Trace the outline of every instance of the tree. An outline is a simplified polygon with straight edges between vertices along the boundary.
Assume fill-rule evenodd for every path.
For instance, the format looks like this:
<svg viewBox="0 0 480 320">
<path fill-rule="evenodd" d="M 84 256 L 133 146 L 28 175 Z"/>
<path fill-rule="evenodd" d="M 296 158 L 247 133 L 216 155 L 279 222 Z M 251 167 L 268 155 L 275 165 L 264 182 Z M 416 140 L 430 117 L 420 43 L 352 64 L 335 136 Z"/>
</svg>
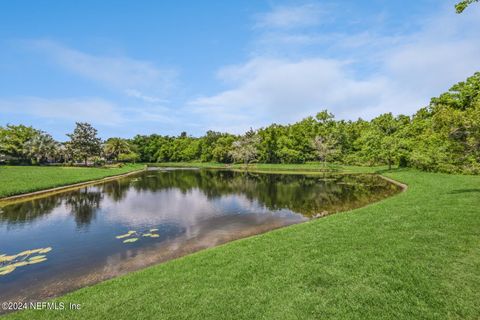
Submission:
<svg viewBox="0 0 480 320">
<path fill-rule="evenodd" d="M 467 7 L 475 2 L 477 2 L 480 0 L 465 0 L 458 2 L 455 6 L 456 12 L 459 14 L 463 12 Z"/>
<path fill-rule="evenodd" d="M 389 169 L 391 169 L 393 162 L 396 158 L 397 154 L 396 154 L 398 145 L 397 143 L 398 141 L 394 135 L 398 129 L 398 123 L 391 113 L 386 113 L 372 120 L 373 129 L 374 133 L 379 139 L 379 147 L 381 147 L 377 151 L 380 157 L 384 159 L 387 163 Z"/>
<path fill-rule="evenodd" d="M 232 157 L 235 162 L 242 162 L 247 165 L 253 161 L 257 159 L 258 153 L 258 145 L 260 142 L 260 138 L 256 132 L 251 129 L 239 139 L 232 144 L 232 149 L 230 153 Z"/>
<path fill-rule="evenodd" d="M 22 125 L 12 125 L 8 124 L 5 128 L 0 127 L 0 153 L 17 159 L 26 160 L 28 156 L 25 151 L 24 144 L 35 136 L 39 134 L 40 131 L 33 128 L 33 127 Z"/>
<path fill-rule="evenodd" d="M 123 153 L 119 154 L 117 161 L 126 162 L 134 162 L 132 163 L 138 162 L 140 158 L 138 154 L 134 152 L 129 152 L 131 153 Z"/>
<path fill-rule="evenodd" d="M 370 164 L 384 163 L 388 164 L 389 169 L 391 169 L 393 162 L 399 158 L 398 151 L 399 146 L 396 134 L 399 127 L 399 121 L 390 113 L 386 113 L 374 118 L 364 130 L 358 142 L 361 146 L 360 154 L 362 162 L 367 162 Z"/>
<path fill-rule="evenodd" d="M 76 127 L 73 133 L 66 135 L 70 138 L 69 145 L 75 157 L 84 161 L 85 165 L 87 165 L 88 158 L 92 156 L 99 155 L 101 151 L 101 139 L 97 137 L 97 130 L 87 123 L 77 122 Z"/>
<path fill-rule="evenodd" d="M 59 147 L 59 143 L 53 139 L 51 135 L 41 131 L 40 131 L 24 144 L 24 150 L 25 154 L 36 160 L 37 164 L 43 162 L 53 158 L 58 155 Z"/>
<path fill-rule="evenodd" d="M 323 161 L 325 168 L 328 156 L 336 152 L 337 151 L 336 146 L 336 141 L 331 137 L 328 138 L 320 136 L 317 136 L 312 142 L 312 146 L 315 151 L 317 156 L 320 161 Z"/>
<path fill-rule="evenodd" d="M 125 139 L 119 138 L 108 138 L 103 147 L 103 150 L 107 158 L 113 158 L 117 163 L 119 160 L 119 156 L 122 154 L 127 154 L 131 153 L 131 150 L 129 144 Z"/>
<path fill-rule="evenodd" d="M 225 163 L 229 163 L 232 162 L 232 155 L 231 157 L 232 146 L 235 140 L 235 136 L 226 134 L 217 140 L 215 146 L 212 151 L 212 159 L 217 162 Z"/>
</svg>

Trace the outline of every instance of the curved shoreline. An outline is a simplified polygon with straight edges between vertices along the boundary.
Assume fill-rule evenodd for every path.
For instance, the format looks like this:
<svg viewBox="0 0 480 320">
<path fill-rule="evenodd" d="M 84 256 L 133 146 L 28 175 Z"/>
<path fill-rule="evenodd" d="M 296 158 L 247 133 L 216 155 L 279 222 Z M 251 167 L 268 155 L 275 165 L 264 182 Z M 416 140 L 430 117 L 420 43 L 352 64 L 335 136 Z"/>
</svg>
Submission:
<svg viewBox="0 0 480 320">
<path fill-rule="evenodd" d="M 27 200 L 31 200 L 54 194 L 72 190 L 83 187 L 97 184 L 114 180 L 125 177 L 145 171 L 147 168 L 146 166 L 145 168 L 121 174 L 115 175 L 110 176 L 99 179 L 91 180 L 86 181 L 52 188 L 45 189 L 32 192 L 26 193 L 0 198 L 0 207 L 14 202 Z"/>
<path fill-rule="evenodd" d="M 145 166 L 142 170 L 137 170 L 122 174 L 105 177 L 100 179 L 90 180 L 83 182 L 72 184 L 31 192 L 0 198 L 0 207 L 19 201 L 31 200 L 63 192 L 77 189 L 83 187 L 97 184 L 114 180 L 136 174 L 148 170 L 148 166 Z M 252 170 L 236 168 L 222 168 L 223 170 L 242 171 L 246 171 L 260 173 L 308 174 L 324 174 L 327 172 L 317 171 L 306 171 L 284 170 L 275 171 L 261 170 Z M 389 178 L 377 173 L 372 174 L 376 174 L 383 179 L 402 188 L 402 192 L 406 191 L 408 187 L 407 185 L 395 180 Z M 189 167 L 176 167 L 180 169 L 185 169 Z M 333 172 L 331 173 L 342 174 L 341 172 Z M 349 172 L 345 172 L 343 174 L 352 174 Z M 190 167 L 196 169 L 199 167 Z"/>
<path fill-rule="evenodd" d="M 372 204 L 386 200 L 405 191 L 407 186 L 395 180 L 383 176 L 379 174 L 375 174 L 387 181 L 399 186 L 402 190 L 393 195 L 380 200 L 357 207 L 342 211 L 332 213 L 324 216 L 312 217 L 308 217 L 305 221 L 265 228 L 259 227 L 256 231 L 246 232 L 241 235 L 236 235 L 231 238 L 224 238 L 212 245 L 199 245 L 191 244 L 177 252 L 172 250 L 158 252 L 152 251 L 144 257 L 147 261 L 144 265 L 139 266 L 135 261 L 120 265 L 121 270 L 117 273 L 102 274 L 100 269 L 95 269 L 91 272 L 85 275 L 79 275 L 75 276 L 74 284 L 69 286 L 62 282 L 53 282 L 44 287 L 38 292 L 36 287 L 32 289 L 32 296 L 8 296 L 8 300 L 17 301 L 32 301 L 36 299 L 47 300 L 58 298 L 86 287 L 94 286 L 106 281 L 114 279 L 159 265 L 210 249 L 220 247 L 227 244 L 255 237 L 278 230 L 290 227 L 296 225 L 301 225 L 322 218 L 340 213 L 347 213 L 359 209 L 367 207 Z M 34 192 L 38 197 L 30 196 L 30 199 L 40 198 L 57 193 L 65 192 L 65 190 L 81 188 L 86 185 L 93 185 L 104 182 L 109 181 L 136 174 L 147 170 L 147 168 L 127 173 L 67 186 Z M 314 174 L 323 172 L 294 172 L 290 171 L 290 173 L 297 174 Z M 27 194 L 15 196 L 19 201 L 26 200 Z M 270 173 L 272 172 L 250 171 L 260 173 Z M 0 316 L 9 312 L 4 313 L 0 309 Z M 229 169 L 233 171 L 243 171 L 236 169 Z M 187 167 L 178 169 L 191 169 Z M 0 199 L 0 208 L 2 203 L 2 199 Z M 285 171 L 281 173 L 289 173 Z"/>
<path fill-rule="evenodd" d="M 406 191 L 408 189 L 408 185 L 395 180 L 387 177 L 380 174 L 378 174 L 378 176 L 385 180 L 398 186 L 401 188 L 402 188 L 402 192 Z"/>
</svg>

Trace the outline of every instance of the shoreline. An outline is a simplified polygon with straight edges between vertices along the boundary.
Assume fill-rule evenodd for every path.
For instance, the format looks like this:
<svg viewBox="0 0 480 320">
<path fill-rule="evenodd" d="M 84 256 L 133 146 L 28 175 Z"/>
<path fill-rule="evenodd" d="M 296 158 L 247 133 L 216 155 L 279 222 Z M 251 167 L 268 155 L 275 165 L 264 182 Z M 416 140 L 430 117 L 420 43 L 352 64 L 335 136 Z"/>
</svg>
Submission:
<svg viewBox="0 0 480 320">
<path fill-rule="evenodd" d="M 147 164 L 144 168 L 126 173 L 105 177 L 100 179 L 90 180 L 82 182 L 51 188 L 25 193 L 0 198 L 0 207 L 19 201 L 31 200 L 54 194 L 60 193 L 91 185 L 102 183 L 133 175 L 148 170 L 149 166 Z M 327 173 L 336 174 L 354 174 L 353 172 L 345 171 L 346 172 L 336 171 L 331 171 L 329 172 L 317 170 L 293 170 L 289 169 L 267 170 L 256 168 L 249 170 L 247 168 L 223 167 L 206 167 L 205 169 L 227 170 L 257 173 L 268 173 L 291 174 L 323 174 Z M 407 185 L 384 176 L 378 173 L 370 173 L 377 175 L 383 179 L 402 188 L 402 192 L 406 191 L 408 187 Z M 185 168 L 200 169 L 202 168 L 194 165 L 190 167 L 177 166 L 173 165 L 172 168 L 187 169 Z M 162 166 L 152 166 L 152 168 L 166 168 Z"/>
<path fill-rule="evenodd" d="M 14 202 L 27 200 L 31 200 L 49 195 L 55 194 L 79 188 L 90 185 L 93 185 L 114 180 L 125 177 L 142 172 L 147 170 L 148 167 L 144 167 L 144 168 L 121 174 L 105 177 L 100 179 L 90 180 L 82 182 L 51 188 L 10 196 L 0 198 L 0 207 Z"/>
</svg>

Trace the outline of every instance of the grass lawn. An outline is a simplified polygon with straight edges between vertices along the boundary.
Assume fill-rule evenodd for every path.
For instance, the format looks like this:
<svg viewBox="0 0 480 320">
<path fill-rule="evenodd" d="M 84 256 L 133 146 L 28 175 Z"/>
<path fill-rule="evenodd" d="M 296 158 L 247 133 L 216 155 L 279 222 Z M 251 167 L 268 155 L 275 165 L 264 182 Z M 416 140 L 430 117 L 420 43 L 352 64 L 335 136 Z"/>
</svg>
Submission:
<svg viewBox="0 0 480 320">
<path fill-rule="evenodd" d="M 467 176 L 427 173 L 410 170 L 393 170 L 382 174 L 409 185 L 408 190 L 396 196 L 363 208 L 284 228 L 203 251 L 73 292 L 55 300 L 81 304 L 81 311 L 31 311 L 9 314 L 5 318 L 28 319 L 48 319 L 52 318 L 77 319 L 316 319 L 480 319 L 480 176 Z"/>
<path fill-rule="evenodd" d="M 45 166 L 0 166 L 0 198 L 30 192 L 67 185 L 126 173 L 132 171 L 141 169 L 144 165 L 135 164 L 131 164 L 118 168 L 92 168 Z"/>
<path fill-rule="evenodd" d="M 301 164 L 264 164 L 260 163 L 256 164 L 250 164 L 246 166 L 242 164 L 229 164 L 210 162 L 167 162 L 165 163 L 150 163 L 149 166 L 158 167 L 195 167 L 200 168 L 223 169 L 240 169 L 244 170 L 246 169 L 254 171 L 293 171 L 297 172 L 300 171 L 305 172 L 316 171 L 320 171 L 353 173 L 371 173 L 386 169 L 386 166 L 376 167 L 349 166 L 333 164 L 329 163 L 325 164 L 317 162 L 312 162 Z"/>
</svg>

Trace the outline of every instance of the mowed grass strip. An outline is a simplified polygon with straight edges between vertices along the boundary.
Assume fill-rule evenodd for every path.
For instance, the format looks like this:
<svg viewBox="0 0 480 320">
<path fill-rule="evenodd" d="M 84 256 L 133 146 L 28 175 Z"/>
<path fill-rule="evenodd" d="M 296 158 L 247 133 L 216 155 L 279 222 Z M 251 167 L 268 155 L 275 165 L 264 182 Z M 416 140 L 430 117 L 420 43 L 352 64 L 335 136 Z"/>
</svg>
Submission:
<svg viewBox="0 0 480 320">
<path fill-rule="evenodd" d="M 79 290 L 54 300 L 81 304 L 81 311 L 28 311 L 6 315 L 11 319 L 311 319 L 480 319 L 480 190 L 480 177 L 426 173 L 409 170 L 398 170 L 383 174 L 410 186 L 406 192 L 363 208 L 284 228 L 203 251 Z"/>
<path fill-rule="evenodd" d="M 44 166 L 0 166 L 0 198 L 15 195 L 42 190 L 57 187 L 94 180 L 126 173 L 133 171 L 142 169 L 144 165 L 135 164 L 131 164 L 118 168 L 92 168 L 70 167 L 60 167 L 54 166 L 50 167 Z"/>
<path fill-rule="evenodd" d="M 165 162 L 161 163 L 149 163 L 148 166 L 159 167 L 177 167 L 181 168 L 188 167 L 202 168 L 219 169 L 240 169 L 244 170 L 246 169 L 254 171 L 283 171 L 320 172 L 324 171 L 328 172 L 351 173 L 373 173 L 379 170 L 383 170 L 387 168 L 387 166 L 372 167 L 360 166 L 349 166 L 330 163 L 313 162 L 309 162 L 302 164 L 274 164 L 254 163 L 247 166 L 244 164 L 228 164 L 212 162 Z"/>
</svg>

